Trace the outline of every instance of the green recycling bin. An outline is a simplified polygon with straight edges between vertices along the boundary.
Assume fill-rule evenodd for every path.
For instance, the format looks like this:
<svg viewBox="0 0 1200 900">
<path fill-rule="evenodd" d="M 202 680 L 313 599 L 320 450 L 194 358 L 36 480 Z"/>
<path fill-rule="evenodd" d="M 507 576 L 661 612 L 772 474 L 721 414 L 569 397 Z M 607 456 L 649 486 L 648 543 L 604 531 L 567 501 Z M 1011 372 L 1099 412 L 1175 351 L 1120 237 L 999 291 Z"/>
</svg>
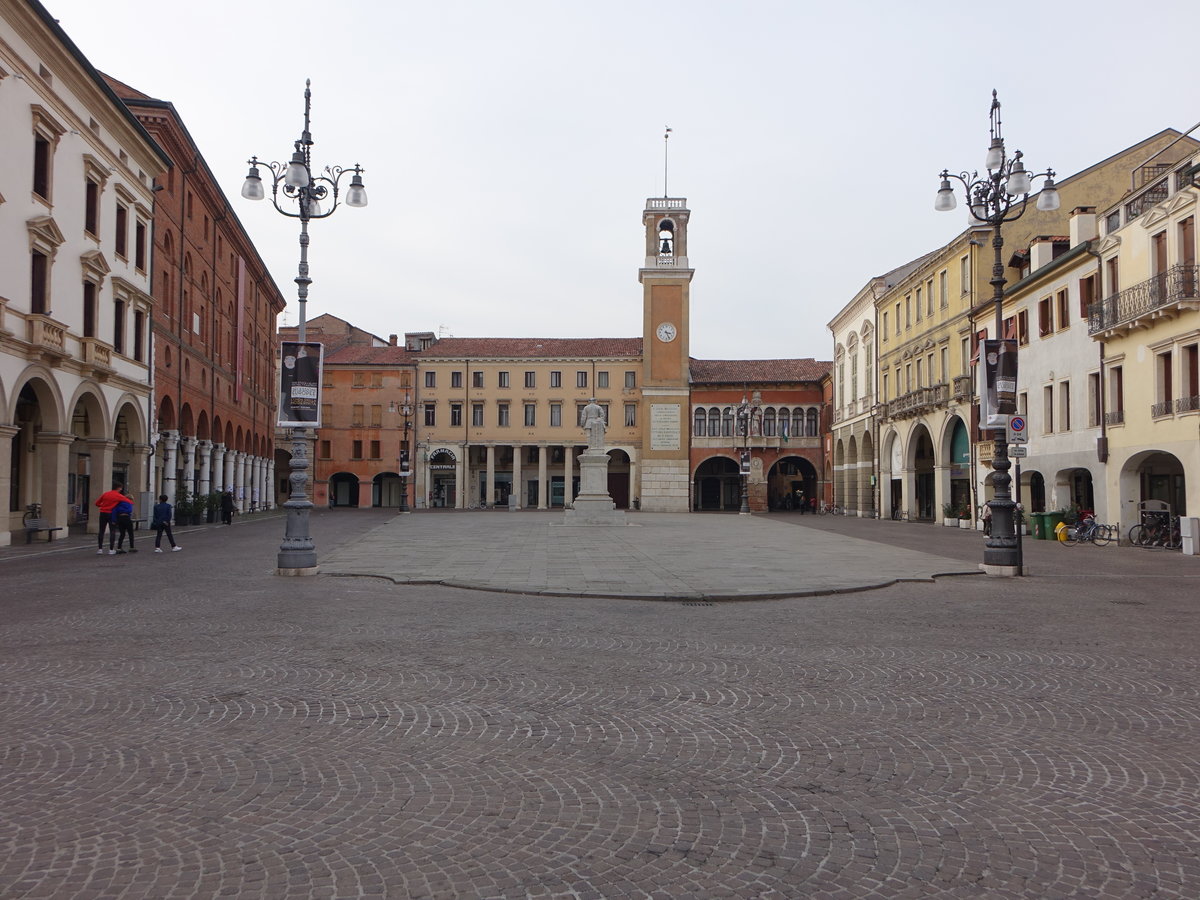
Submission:
<svg viewBox="0 0 1200 900">
<path fill-rule="evenodd" d="M 1031 535 L 1034 539 L 1045 540 L 1046 516 L 1044 513 L 1029 513 L 1028 517 L 1030 524 Z"/>
</svg>

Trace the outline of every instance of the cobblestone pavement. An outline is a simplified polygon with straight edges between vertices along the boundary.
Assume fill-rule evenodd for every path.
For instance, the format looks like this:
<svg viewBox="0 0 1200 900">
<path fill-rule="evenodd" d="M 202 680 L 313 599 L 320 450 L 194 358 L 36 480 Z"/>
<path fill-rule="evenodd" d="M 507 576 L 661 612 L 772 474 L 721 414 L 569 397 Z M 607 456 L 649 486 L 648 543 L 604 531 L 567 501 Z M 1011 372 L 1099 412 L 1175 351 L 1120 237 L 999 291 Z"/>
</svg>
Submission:
<svg viewBox="0 0 1200 900">
<path fill-rule="evenodd" d="M 537 596 L 396 583 L 377 577 L 276 578 L 272 573 L 283 526 L 280 518 L 181 531 L 182 552 L 99 558 L 90 544 L 0 553 L 0 898 L 368 897 L 429 898 L 787 897 L 1194 898 L 1200 895 L 1200 664 L 1200 561 L 1166 553 L 1030 543 L 1028 579 L 942 578 L 862 592 L 731 603 Z M 897 549 L 928 549 L 965 563 L 979 559 L 980 537 L 933 526 L 779 516 L 762 524 L 794 538 L 795 553 L 819 571 L 818 534 L 862 539 L 867 569 Z M 315 512 L 312 529 L 324 564 L 389 521 L 383 511 Z M 403 517 L 407 529 L 441 528 L 436 512 Z M 472 515 L 443 514 L 458 529 L 475 529 Z M 728 560 L 750 550 L 731 539 Z"/>
</svg>

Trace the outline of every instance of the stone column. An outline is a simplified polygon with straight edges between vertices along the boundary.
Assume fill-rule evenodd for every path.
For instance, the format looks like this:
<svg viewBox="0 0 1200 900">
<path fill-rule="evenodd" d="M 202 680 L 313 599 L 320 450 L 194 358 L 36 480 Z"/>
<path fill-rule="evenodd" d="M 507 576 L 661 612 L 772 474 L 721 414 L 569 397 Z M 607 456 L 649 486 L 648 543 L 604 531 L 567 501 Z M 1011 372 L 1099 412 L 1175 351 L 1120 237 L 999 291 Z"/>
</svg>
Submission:
<svg viewBox="0 0 1200 900">
<path fill-rule="evenodd" d="M 211 491 L 211 468 L 213 444 L 208 440 L 200 440 L 198 444 L 200 473 L 198 493 L 206 497 Z"/>
<path fill-rule="evenodd" d="M 265 509 L 274 509 L 276 505 L 275 469 L 274 458 L 266 459 L 264 478 L 264 495 L 263 500 Z"/>
<path fill-rule="evenodd" d="M 7 425 L 0 425 L 0 497 L 9 498 L 12 487 L 11 475 L 12 451 L 12 440 L 19 432 L 18 427 Z M 0 546 L 8 546 L 11 542 L 11 535 L 6 526 L 4 531 L 0 531 Z M 89 531 L 93 523 L 94 516 L 89 516 Z"/>
<path fill-rule="evenodd" d="M 481 499 L 489 508 L 495 503 L 495 445 L 489 444 L 486 449 L 486 472 L 485 497 Z"/>
<path fill-rule="evenodd" d="M 193 492 L 195 488 L 195 463 L 196 439 L 190 436 L 180 438 L 180 442 L 182 454 L 182 469 L 184 482 L 189 492 Z"/>
<path fill-rule="evenodd" d="M 521 469 L 523 445 L 515 444 L 512 447 L 513 464 L 512 479 L 512 488 L 516 497 L 516 509 L 523 509 L 523 489 Z"/>
<path fill-rule="evenodd" d="M 212 484 L 211 489 L 218 492 L 222 491 L 224 487 L 224 471 L 225 445 L 220 443 L 214 443 L 212 447 L 211 476 Z"/>
<path fill-rule="evenodd" d="M 455 470 L 455 509 L 462 509 L 466 508 L 466 493 L 464 489 L 469 469 L 469 446 L 461 445 L 458 449 Z"/>
<path fill-rule="evenodd" d="M 638 498 L 639 502 L 635 509 L 640 505 L 640 498 L 641 494 L 640 490 L 637 454 L 636 449 L 628 449 L 629 461 L 629 475 L 630 505 L 634 507 L 633 500 Z M 689 508 L 692 508 L 689 503 Z"/>
<path fill-rule="evenodd" d="M 236 460 L 237 452 L 227 448 L 224 457 L 224 468 L 225 472 L 223 482 L 223 490 L 230 491 L 235 491 L 235 480 Z"/>
<path fill-rule="evenodd" d="M 240 450 L 236 455 L 234 483 L 235 481 L 235 506 L 239 513 L 245 513 L 248 507 L 248 491 L 246 487 L 246 465 L 248 454 Z"/>
<path fill-rule="evenodd" d="M 564 505 L 567 509 L 573 504 L 574 500 L 573 486 L 575 454 L 576 450 L 574 445 L 564 446 Z"/>
<path fill-rule="evenodd" d="M 88 503 L 87 511 L 88 515 L 87 532 L 92 534 L 99 533 L 99 511 L 94 505 L 94 499 L 111 487 L 111 474 L 115 448 L 117 444 L 116 440 L 97 438 L 88 439 L 90 458 L 89 472 L 91 480 L 91 497 L 82 499 L 80 503 Z M 4 434 L 0 431 L 0 442 Z M 7 468 L 3 473 L 7 475 Z"/>
<path fill-rule="evenodd" d="M 252 509 L 256 510 L 261 509 L 263 461 L 261 457 L 254 456 L 251 460 L 251 490 L 250 494 Z"/>
<path fill-rule="evenodd" d="M 178 430 L 162 431 L 163 450 L 162 493 L 166 494 L 173 505 L 175 504 L 178 487 L 176 474 L 177 470 L 177 452 L 180 438 Z M 105 466 L 105 472 L 111 472 L 112 462 L 111 448 Z M 103 480 L 107 481 L 110 476 L 105 475 Z M 104 484 L 103 489 L 108 489 L 108 485 Z"/>
<path fill-rule="evenodd" d="M 548 449 L 544 442 L 538 445 L 538 503 L 537 508 L 540 510 L 548 509 L 548 497 L 549 493 L 548 486 Z"/>
<path fill-rule="evenodd" d="M 40 495 L 38 499 L 42 506 L 42 514 L 51 527 L 63 527 L 62 531 L 50 533 L 52 538 L 59 540 L 67 538 L 67 477 L 70 461 L 70 448 L 75 439 L 74 434 L 40 432 L 36 439 L 37 455 L 40 466 Z"/>
</svg>

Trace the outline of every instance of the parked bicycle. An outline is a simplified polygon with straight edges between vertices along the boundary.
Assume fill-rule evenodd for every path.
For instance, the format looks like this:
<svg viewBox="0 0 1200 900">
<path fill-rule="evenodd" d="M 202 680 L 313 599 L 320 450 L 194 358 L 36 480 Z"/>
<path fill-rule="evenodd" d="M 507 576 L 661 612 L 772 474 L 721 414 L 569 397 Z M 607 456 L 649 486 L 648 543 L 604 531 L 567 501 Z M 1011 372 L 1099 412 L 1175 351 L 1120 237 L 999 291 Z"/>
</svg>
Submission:
<svg viewBox="0 0 1200 900">
<path fill-rule="evenodd" d="M 1133 526 L 1128 535 L 1128 540 L 1131 546 L 1143 548 L 1156 548 L 1172 550 L 1182 549 L 1182 540 L 1179 517 L 1161 513 L 1143 513 L 1143 521 Z"/>
<path fill-rule="evenodd" d="M 42 504 L 36 502 L 27 505 L 23 518 L 23 525 L 27 527 L 31 520 L 40 520 L 42 517 Z"/>
<path fill-rule="evenodd" d="M 823 500 L 819 506 L 817 511 L 819 515 L 831 514 L 832 515 L 844 515 L 845 513 L 843 508 L 835 504 L 826 504 Z"/>
<path fill-rule="evenodd" d="M 1062 523 L 1056 529 L 1058 540 L 1066 546 L 1074 546 L 1081 543 L 1090 542 L 1097 546 L 1105 546 L 1113 540 L 1116 533 L 1115 527 L 1096 522 L 1094 516 L 1085 516 L 1073 524 Z"/>
</svg>

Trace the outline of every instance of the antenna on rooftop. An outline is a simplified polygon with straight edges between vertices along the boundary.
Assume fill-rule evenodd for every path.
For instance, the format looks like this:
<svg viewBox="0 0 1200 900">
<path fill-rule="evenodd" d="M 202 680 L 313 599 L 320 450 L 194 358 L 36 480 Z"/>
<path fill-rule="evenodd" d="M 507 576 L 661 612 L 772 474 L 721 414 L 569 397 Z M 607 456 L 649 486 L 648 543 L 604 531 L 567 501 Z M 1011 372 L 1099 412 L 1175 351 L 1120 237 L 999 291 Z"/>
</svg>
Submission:
<svg viewBox="0 0 1200 900">
<path fill-rule="evenodd" d="M 669 155 L 668 151 L 669 143 L 669 137 L 672 131 L 672 127 L 666 126 L 664 136 L 664 199 L 669 197 L 668 188 L 668 169 Z"/>
<path fill-rule="evenodd" d="M 439 325 L 438 334 L 439 339 L 449 337 L 453 337 L 453 335 L 449 328 L 444 324 Z"/>
</svg>

